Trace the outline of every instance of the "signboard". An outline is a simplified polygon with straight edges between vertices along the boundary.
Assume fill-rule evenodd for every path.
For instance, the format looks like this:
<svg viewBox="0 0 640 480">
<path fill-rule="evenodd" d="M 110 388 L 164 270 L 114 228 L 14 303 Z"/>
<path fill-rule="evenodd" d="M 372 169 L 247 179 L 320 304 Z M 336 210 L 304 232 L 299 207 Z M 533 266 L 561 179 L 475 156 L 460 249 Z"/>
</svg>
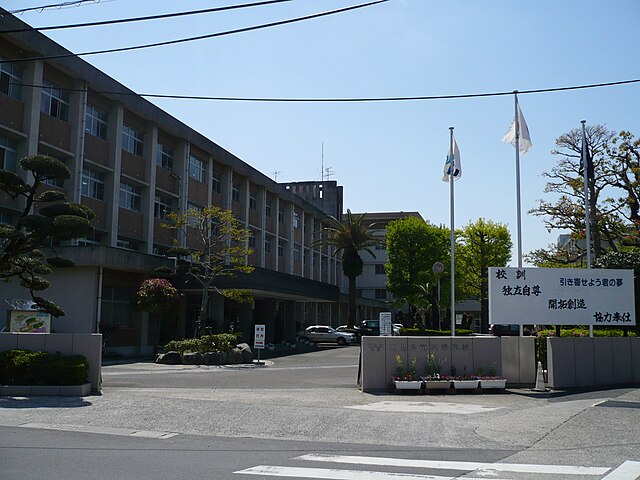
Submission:
<svg viewBox="0 0 640 480">
<path fill-rule="evenodd" d="M 265 349 L 265 337 L 266 329 L 264 324 L 256 324 L 254 334 L 254 349 Z"/>
<path fill-rule="evenodd" d="M 393 336 L 393 331 L 392 316 L 391 312 L 382 312 L 379 314 L 380 330 L 380 336 Z"/>
<path fill-rule="evenodd" d="M 51 314 L 36 311 L 20 310 L 10 311 L 10 332 L 33 333 L 51 333 Z"/>
<path fill-rule="evenodd" d="M 635 326 L 634 283 L 633 270 L 615 269 L 589 269 L 489 267 L 489 321 L 493 324 L 583 325 L 606 326 Z"/>
</svg>

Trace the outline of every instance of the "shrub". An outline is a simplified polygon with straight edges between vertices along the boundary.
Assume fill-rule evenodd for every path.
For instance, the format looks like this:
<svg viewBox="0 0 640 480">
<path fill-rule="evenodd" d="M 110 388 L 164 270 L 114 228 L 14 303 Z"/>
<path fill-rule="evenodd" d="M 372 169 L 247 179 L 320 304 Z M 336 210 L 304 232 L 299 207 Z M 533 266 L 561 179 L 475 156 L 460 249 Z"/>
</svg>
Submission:
<svg viewBox="0 0 640 480">
<path fill-rule="evenodd" d="M 78 385 L 86 382 L 89 369 L 88 360 L 82 355 L 64 356 L 58 353 L 54 354 L 45 352 L 34 352 L 26 350 L 11 350 L 0 353 L 0 384 L 11 385 Z"/>
<path fill-rule="evenodd" d="M 223 334 L 206 335 L 196 339 L 192 339 L 174 340 L 167 343 L 164 348 L 165 352 L 172 351 L 176 351 L 181 354 L 188 353 L 204 353 L 218 351 L 227 352 L 233 350 L 237 342 L 238 334 L 221 333 Z"/>
<path fill-rule="evenodd" d="M 399 330 L 401 336 L 450 336 L 451 334 L 450 330 L 436 330 L 426 329 L 422 330 L 418 328 L 403 328 Z M 471 330 L 461 329 L 456 329 L 456 336 L 469 336 L 473 333 Z"/>
</svg>

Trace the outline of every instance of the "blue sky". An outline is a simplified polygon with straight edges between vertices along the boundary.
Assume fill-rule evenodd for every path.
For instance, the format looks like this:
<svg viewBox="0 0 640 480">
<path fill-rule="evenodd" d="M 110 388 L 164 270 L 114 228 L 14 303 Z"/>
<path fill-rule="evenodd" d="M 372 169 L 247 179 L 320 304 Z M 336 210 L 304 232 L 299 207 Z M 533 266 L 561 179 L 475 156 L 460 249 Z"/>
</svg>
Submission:
<svg viewBox="0 0 640 480">
<path fill-rule="evenodd" d="M 386 3 L 346 13 L 263 30 L 166 47 L 83 58 L 137 92 L 244 97 L 324 98 L 447 95 L 523 90 L 600 83 L 640 78 L 640 27 L 640 4 L 637 0 L 595 1 L 460 1 L 392 0 Z M 456 183 L 456 229 L 481 217 L 508 225 L 515 245 L 516 210 L 514 148 L 500 141 L 513 118 L 513 96 L 387 103 L 317 104 L 249 103 L 154 99 L 156 104 L 266 174 L 280 181 L 320 180 L 322 168 L 321 151 L 324 143 L 324 164 L 336 173 L 331 177 L 344 186 L 345 207 L 357 212 L 418 211 L 431 223 L 449 225 L 449 189 L 441 178 L 449 140 L 449 126 L 453 126 L 462 157 L 463 178 Z M 564 92 L 521 95 L 519 100 L 533 140 L 533 149 L 521 159 L 521 175 L 524 253 L 556 241 L 558 231 L 547 233 L 541 219 L 525 214 L 545 195 L 543 173 L 556 163 L 550 152 L 558 135 L 580 126 L 580 120 L 604 124 L 613 131 L 629 130 L 640 136 L 640 84 Z M 47 32 L 48 36 L 75 52 L 166 40 L 216 32 L 305 15 L 359 3 L 345 0 L 295 0 L 282 4 L 152 22 Z M 119 18 L 229 5 L 237 1 L 104 0 L 83 6 L 26 13 L 19 16 L 32 27 Z M 9 10 L 52 3 L 40 0 L 4 0 L 1 7 Z"/>
</svg>

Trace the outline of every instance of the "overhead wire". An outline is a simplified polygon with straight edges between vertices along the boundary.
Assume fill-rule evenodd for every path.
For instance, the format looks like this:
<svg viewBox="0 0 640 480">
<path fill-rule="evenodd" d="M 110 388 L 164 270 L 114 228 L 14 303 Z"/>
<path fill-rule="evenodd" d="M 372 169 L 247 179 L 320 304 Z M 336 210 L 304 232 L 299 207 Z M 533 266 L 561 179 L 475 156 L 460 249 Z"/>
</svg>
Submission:
<svg viewBox="0 0 640 480">
<path fill-rule="evenodd" d="M 366 3 L 360 4 L 294 18 L 247 27 L 215 33 L 173 40 L 119 48 L 108 49 L 77 53 L 69 53 L 12 59 L 6 59 L 5 63 L 15 63 L 40 60 L 49 60 L 74 57 L 88 56 L 102 54 L 137 50 L 161 46 L 173 45 L 183 43 L 241 33 L 279 26 L 346 12 L 388 2 L 390 0 L 376 0 Z"/>
<path fill-rule="evenodd" d="M 14 14 L 20 14 L 25 13 L 31 11 L 42 11 L 48 9 L 56 8 L 60 9 L 68 7 L 73 7 L 80 6 L 85 3 L 100 3 L 101 0 L 77 0 L 73 1 L 67 1 L 55 4 L 49 4 L 35 7 L 31 7 L 9 11 L 9 13 Z"/>
<path fill-rule="evenodd" d="M 102 95 L 121 96 L 136 96 L 148 98 L 217 101 L 291 103 L 353 103 L 376 102 L 417 101 L 461 99 L 504 96 L 516 94 L 521 95 L 547 93 L 617 86 L 640 83 L 640 79 L 627 80 L 560 87 L 556 87 L 522 90 L 515 90 L 466 94 L 433 95 L 425 96 L 364 97 L 356 98 L 280 98 L 258 97 L 226 97 L 212 96 L 143 93 L 90 90 L 94 93 Z M 20 85 L 33 88 L 43 88 L 43 85 L 8 82 L 12 85 Z M 61 90 L 75 92 L 84 92 L 88 89 L 76 88 L 55 87 Z"/>
<path fill-rule="evenodd" d="M 16 29 L 0 30 L 0 33 L 19 33 L 33 31 L 39 31 L 62 30 L 66 29 L 90 27 L 110 25 L 162 19 L 172 18 L 224 11 L 274 4 L 294 1 L 292 0 L 265 0 L 257 2 L 204 9 L 147 16 L 135 17 L 120 19 L 90 22 L 49 26 L 41 27 L 28 27 Z"/>
</svg>

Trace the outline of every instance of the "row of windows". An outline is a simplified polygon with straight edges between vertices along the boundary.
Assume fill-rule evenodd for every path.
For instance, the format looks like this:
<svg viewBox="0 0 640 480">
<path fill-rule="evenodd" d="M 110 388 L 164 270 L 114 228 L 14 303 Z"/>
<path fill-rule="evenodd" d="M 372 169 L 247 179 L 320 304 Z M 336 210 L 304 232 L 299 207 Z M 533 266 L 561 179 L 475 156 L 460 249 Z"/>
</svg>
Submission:
<svg viewBox="0 0 640 480">
<path fill-rule="evenodd" d="M 0 169 L 11 171 L 16 171 L 17 163 L 17 142 L 12 139 L 0 136 Z"/>
<path fill-rule="evenodd" d="M 0 92 L 13 98 L 20 101 L 22 100 L 22 89 L 23 77 L 22 68 L 15 64 L 9 63 L 4 63 L 2 57 L 0 57 Z"/>
</svg>

